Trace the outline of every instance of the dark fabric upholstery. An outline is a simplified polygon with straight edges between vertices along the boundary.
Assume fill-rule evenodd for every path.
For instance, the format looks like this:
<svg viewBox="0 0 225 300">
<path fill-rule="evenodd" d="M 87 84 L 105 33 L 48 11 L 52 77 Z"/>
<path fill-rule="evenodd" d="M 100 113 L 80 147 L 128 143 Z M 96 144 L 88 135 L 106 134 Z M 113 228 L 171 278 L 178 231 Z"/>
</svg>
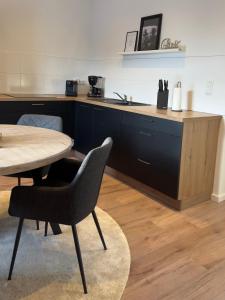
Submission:
<svg viewBox="0 0 225 300">
<path fill-rule="evenodd" d="M 42 181 L 40 186 L 18 186 L 12 189 L 9 208 L 9 214 L 20 218 L 31 219 L 69 225 L 75 224 L 79 222 L 91 213 L 94 209 L 96 205 L 104 171 L 112 146 L 112 138 L 107 138 L 101 146 L 90 151 L 81 164 L 73 159 L 64 159 L 52 165 L 46 180 Z"/>
<path fill-rule="evenodd" d="M 19 125 L 30 126 L 44 128 L 58 131 L 62 132 L 63 128 L 63 122 L 61 117 L 48 115 L 30 114 L 25 114 L 20 117 L 20 118 L 17 123 Z M 8 175 L 8 176 L 12 177 L 29 178 L 33 178 L 35 183 L 38 183 L 41 179 L 43 177 L 47 175 L 49 170 L 49 166 L 48 166 L 40 168 L 29 171 Z"/>
</svg>

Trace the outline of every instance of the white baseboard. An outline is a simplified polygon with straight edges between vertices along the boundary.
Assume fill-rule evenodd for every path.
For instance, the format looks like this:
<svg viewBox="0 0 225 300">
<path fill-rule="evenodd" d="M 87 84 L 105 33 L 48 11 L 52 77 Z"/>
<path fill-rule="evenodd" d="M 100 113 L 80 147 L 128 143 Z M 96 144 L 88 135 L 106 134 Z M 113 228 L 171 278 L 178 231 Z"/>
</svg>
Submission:
<svg viewBox="0 0 225 300">
<path fill-rule="evenodd" d="M 219 203 L 225 201 L 225 194 L 218 194 L 220 195 L 216 194 L 212 194 L 211 199 L 212 200 Z"/>
</svg>

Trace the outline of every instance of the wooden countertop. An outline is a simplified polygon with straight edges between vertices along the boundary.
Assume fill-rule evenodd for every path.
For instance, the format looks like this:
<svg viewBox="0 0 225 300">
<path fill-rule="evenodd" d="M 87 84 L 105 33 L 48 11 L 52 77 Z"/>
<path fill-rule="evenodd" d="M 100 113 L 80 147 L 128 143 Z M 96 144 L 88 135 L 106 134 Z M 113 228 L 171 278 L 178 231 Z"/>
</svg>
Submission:
<svg viewBox="0 0 225 300">
<path fill-rule="evenodd" d="M 76 97 L 69 97 L 64 95 L 56 94 L 2 94 L 0 97 L 0 101 L 58 101 L 56 100 L 63 101 L 74 101 L 86 103 L 115 109 L 143 115 L 157 117 L 161 118 L 175 121 L 180 122 L 185 122 L 189 120 L 196 119 L 206 118 L 213 119 L 218 119 L 223 117 L 218 115 L 201 112 L 192 111 L 188 111 L 176 112 L 170 110 L 172 109 L 163 110 L 157 109 L 157 107 L 153 105 L 145 106 L 126 106 L 111 104 L 103 102 L 103 100 L 94 98 L 89 98 L 85 95 L 81 95 Z"/>
</svg>

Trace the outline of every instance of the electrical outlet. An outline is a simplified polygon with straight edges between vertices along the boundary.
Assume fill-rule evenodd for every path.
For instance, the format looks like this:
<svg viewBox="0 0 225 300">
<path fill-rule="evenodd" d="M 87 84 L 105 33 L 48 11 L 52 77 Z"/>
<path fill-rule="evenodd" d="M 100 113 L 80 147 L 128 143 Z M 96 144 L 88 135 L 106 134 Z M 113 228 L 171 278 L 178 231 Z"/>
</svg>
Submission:
<svg viewBox="0 0 225 300">
<path fill-rule="evenodd" d="M 209 96 L 213 94 L 214 86 L 214 81 L 212 80 L 210 80 L 206 82 L 205 90 L 205 94 Z"/>
</svg>

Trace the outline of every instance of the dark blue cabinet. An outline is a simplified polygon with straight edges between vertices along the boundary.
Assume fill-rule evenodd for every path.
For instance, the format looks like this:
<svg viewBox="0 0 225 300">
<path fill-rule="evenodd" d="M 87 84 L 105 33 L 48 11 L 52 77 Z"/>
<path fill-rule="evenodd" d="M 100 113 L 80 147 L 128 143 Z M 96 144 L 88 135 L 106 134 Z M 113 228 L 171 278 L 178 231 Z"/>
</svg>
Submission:
<svg viewBox="0 0 225 300">
<path fill-rule="evenodd" d="M 75 104 L 71 101 L 58 101 L 60 100 L 54 101 L 25 101 L 22 100 L 18 101 L 0 101 L 0 124 L 16 124 L 21 115 L 26 114 L 45 114 L 58 116 L 62 117 L 63 121 L 63 132 L 67 134 L 72 137 L 74 136 L 73 123 L 74 115 L 73 113 Z"/>
<path fill-rule="evenodd" d="M 180 159 L 181 155 L 182 137 L 182 124 L 177 122 L 165 120 L 153 117 L 147 117 L 139 115 L 127 113 L 124 113 L 122 121 L 121 132 L 121 156 L 120 171 L 150 186 L 155 189 L 168 195 L 176 199 L 178 195 Z"/>
<path fill-rule="evenodd" d="M 107 137 L 112 137 L 113 141 L 113 145 L 111 153 L 108 161 L 108 165 L 114 167 L 112 168 L 117 168 L 119 163 L 119 157 L 120 153 L 119 151 L 120 135 L 121 117 L 122 113 L 121 111 L 107 108 L 94 106 L 96 107 L 93 107 L 93 146 L 96 147 L 100 145 L 104 140 Z"/>
<path fill-rule="evenodd" d="M 80 103 L 76 103 L 75 110 L 75 118 L 74 122 L 75 126 L 74 145 L 76 150 L 84 154 L 86 154 L 88 151 L 92 149 L 93 143 L 93 131 L 92 127 L 93 125 L 93 121 L 92 106 L 87 104 Z"/>
<path fill-rule="evenodd" d="M 113 166 L 115 169 L 118 164 L 119 150 L 119 142 L 121 119 L 121 111 L 116 110 L 103 107 L 99 106 L 91 105 L 80 103 L 76 103 L 75 124 L 75 134 L 74 138 L 75 142 L 75 149 L 85 154 L 91 149 L 100 145 L 101 145 L 105 138 L 111 136 L 114 142 L 110 157 L 109 158 L 108 165 Z"/>
<path fill-rule="evenodd" d="M 130 176 L 175 199 L 177 199 L 178 194 L 180 165 L 183 125 L 178 122 L 147 116 L 140 115 L 93 105 L 80 103 L 76 103 L 75 126 L 75 149 L 85 154 L 91 149 L 100 145 L 107 136 L 111 136 L 114 142 L 108 165 Z"/>
<path fill-rule="evenodd" d="M 45 114 L 61 116 L 63 120 L 63 131 L 74 139 L 75 144 L 74 148 L 81 153 L 85 154 L 94 147 L 98 146 L 103 142 L 106 137 L 111 136 L 114 142 L 108 165 L 141 182 L 177 200 L 178 194 L 181 152 L 183 128 L 183 124 L 178 122 L 147 116 L 137 114 L 80 102 L 66 101 L 21 101 L 0 101 L 0 124 L 15 124 L 21 115 L 27 113 Z"/>
</svg>

